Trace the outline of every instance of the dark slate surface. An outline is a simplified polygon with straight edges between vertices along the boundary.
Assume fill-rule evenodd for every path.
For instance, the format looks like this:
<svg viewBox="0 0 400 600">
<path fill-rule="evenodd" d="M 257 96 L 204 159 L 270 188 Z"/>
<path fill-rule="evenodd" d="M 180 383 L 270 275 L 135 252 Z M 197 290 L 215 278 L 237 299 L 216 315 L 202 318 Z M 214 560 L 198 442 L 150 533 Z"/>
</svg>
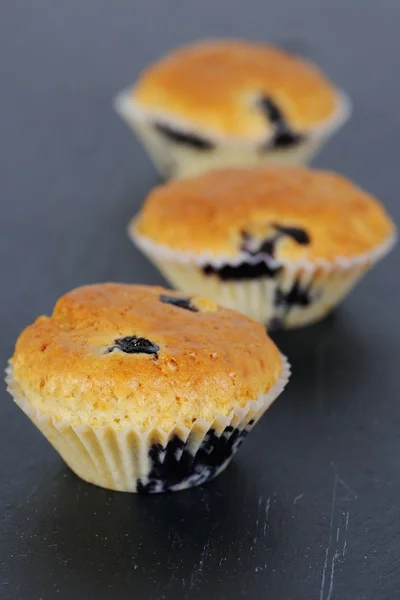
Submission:
<svg viewBox="0 0 400 600">
<path fill-rule="evenodd" d="M 399 280 L 398 271 L 399 250 L 395 252 L 369 275 L 334 316 L 317 327 L 278 336 L 278 342 L 294 363 L 294 376 L 289 388 L 254 431 L 227 472 L 209 486 L 163 497 L 140 497 L 111 493 L 79 482 L 3 391 L 0 406 L 1 473 L 0 600 L 177 599 L 392 600 L 400 597 L 399 493 L 400 417 L 398 386 L 400 323 L 398 317 Z M 273 40 L 318 61 L 355 101 L 355 117 L 318 158 L 318 164 L 342 171 L 381 197 L 397 220 L 399 216 L 399 81 L 398 73 L 400 4 L 396 2 L 289 0 L 268 3 L 263 0 L 205 0 L 201 2 L 177 0 L 71 0 L 67 2 L 14 0 L 0 4 L 1 146 L 0 176 L 2 209 L 0 242 L 2 265 L 0 352 L 4 365 L 19 331 L 39 314 L 49 312 L 58 296 L 76 285 L 103 280 L 161 283 L 162 279 L 128 241 L 124 226 L 157 176 L 135 139 L 111 109 L 112 94 L 134 79 L 140 68 L 169 48 L 201 36 L 232 35 Z"/>
</svg>

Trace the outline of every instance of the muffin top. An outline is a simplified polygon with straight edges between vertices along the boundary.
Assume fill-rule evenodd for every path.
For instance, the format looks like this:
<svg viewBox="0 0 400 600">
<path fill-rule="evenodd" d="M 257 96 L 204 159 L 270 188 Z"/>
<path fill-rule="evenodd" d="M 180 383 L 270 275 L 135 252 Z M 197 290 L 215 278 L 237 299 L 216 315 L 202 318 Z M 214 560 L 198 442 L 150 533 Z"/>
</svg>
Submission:
<svg viewBox="0 0 400 600">
<path fill-rule="evenodd" d="M 383 208 L 375 198 L 338 174 L 299 167 L 280 167 L 217 170 L 195 177 L 173 181 L 155 188 L 150 193 L 140 214 L 130 224 L 131 235 L 140 243 L 158 244 L 165 252 L 178 251 L 177 258 L 185 257 L 205 263 L 209 258 L 232 259 L 243 259 L 260 254 L 268 255 L 274 259 L 295 262 L 320 259 L 330 262 L 340 257 L 354 257 L 371 251 L 394 236 L 395 227 Z"/>
<path fill-rule="evenodd" d="M 281 355 L 261 325 L 234 311 L 219 307 L 212 301 L 196 296 L 184 296 L 160 287 L 107 283 L 78 288 L 68 293 L 58 301 L 51 317 L 41 316 L 19 335 L 11 362 L 14 384 L 33 406 L 61 421 L 66 418 L 76 425 L 87 424 L 98 427 L 108 424 L 121 428 L 133 425 L 142 430 L 159 427 L 167 431 L 177 422 L 190 428 L 195 420 L 202 419 L 212 422 L 217 415 L 224 415 L 269 391 L 279 379 L 283 368 Z"/>
<path fill-rule="evenodd" d="M 200 41 L 174 51 L 146 69 L 131 92 L 132 97 L 138 106 L 150 115 L 180 122 L 182 127 L 190 127 L 212 135 L 230 136 L 252 140 L 263 139 L 274 127 L 274 115 L 280 114 L 288 124 L 300 133 L 329 121 L 339 109 L 339 93 L 316 66 L 304 59 L 265 44 L 233 40 Z"/>
</svg>

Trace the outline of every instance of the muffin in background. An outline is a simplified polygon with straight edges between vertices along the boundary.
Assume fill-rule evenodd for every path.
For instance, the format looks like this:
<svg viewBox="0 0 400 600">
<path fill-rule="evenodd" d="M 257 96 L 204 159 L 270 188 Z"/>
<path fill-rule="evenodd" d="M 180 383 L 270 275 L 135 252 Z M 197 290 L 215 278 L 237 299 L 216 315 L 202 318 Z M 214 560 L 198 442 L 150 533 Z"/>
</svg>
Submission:
<svg viewBox="0 0 400 600">
<path fill-rule="evenodd" d="M 152 260 L 172 285 L 189 293 L 202 293 L 220 304 L 238 310 L 272 329 L 296 327 L 317 321 L 329 313 L 346 295 L 366 272 L 393 247 L 396 237 L 395 226 L 378 200 L 338 174 L 292 166 L 217 170 L 195 177 L 176 180 L 154 188 L 150 193 L 140 213 L 130 223 L 129 234 L 138 247 Z"/>
<path fill-rule="evenodd" d="M 349 118 L 350 106 L 347 97 L 332 84 L 315 65 L 307 60 L 266 44 L 227 39 L 200 41 L 173 51 L 144 70 L 134 87 L 119 93 L 115 100 L 115 108 L 135 131 L 161 173 L 167 178 L 194 175 L 214 168 L 252 166 L 268 163 L 277 164 L 301 164 L 309 161 L 322 145 Z"/>
<path fill-rule="evenodd" d="M 217 475 L 225 468 L 243 440 L 264 412 L 282 391 L 288 380 L 289 370 L 287 363 L 261 325 L 236 312 L 219 307 L 214 302 L 201 297 L 183 296 L 159 287 L 107 283 L 77 288 L 59 299 L 51 317 L 41 316 L 21 333 L 7 371 L 7 386 L 16 402 L 54 447 L 77 475 L 88 482 L 113 490 L 148 493 L 180 490 L 200 484 Z"/>
</svg>

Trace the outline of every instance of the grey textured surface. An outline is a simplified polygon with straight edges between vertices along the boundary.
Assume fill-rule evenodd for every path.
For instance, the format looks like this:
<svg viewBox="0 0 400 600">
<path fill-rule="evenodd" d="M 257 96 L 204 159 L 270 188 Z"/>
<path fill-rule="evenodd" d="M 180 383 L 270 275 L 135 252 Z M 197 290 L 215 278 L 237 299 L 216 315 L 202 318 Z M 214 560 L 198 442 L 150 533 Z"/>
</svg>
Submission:
<svg viewBox="0 0 400 600">
<path fill-rule="evenodd" d="M 209 486 L 165 497 L 135 497 L 108 492 L 80 483 L 2 391 L 0 407 L 0 508 L 2 532 L 0 538 L 1 600 L 99 599 L 136 600 L 271 598 L 282 600 L 391 600 L 400 597 L 400 541 L 399 500 L 400 409 L 398 399 L 398 375 L 400 324 L 398 317 L 398 249 L 368 276 L 332 318 L 313 328 L 276 337 L 295 365 L 291 386 L 254 431 L 228 471 Z M 39 314 L 49 312 L 58 296 L 72 287 L 89 282 L 109 280 L 161 283 L 161 277 L 132 246 L 125 235 L 126 224 L 157 177 L 135 139 L 111 109 L 112 94 L 134 79 L 142 66 L 175 45 L 203 36 L 232 35 L 276 41 L 314 59 L 351 95 L 356 109 L 352 121 L 320 155 L 316 164 L 342 171 L 382 198 L 397 222 L 400 214 L 398 194 L 399 86 L 398 70 L 400 5 L 398 1 L 244 0 L 136 0 L 2 1 L 0 8 L 1 153 L 0 172 L 2 207 L 0 245 L 3 269 L 0 352 L 4 365 L 19 331 Z"/>
</svg>

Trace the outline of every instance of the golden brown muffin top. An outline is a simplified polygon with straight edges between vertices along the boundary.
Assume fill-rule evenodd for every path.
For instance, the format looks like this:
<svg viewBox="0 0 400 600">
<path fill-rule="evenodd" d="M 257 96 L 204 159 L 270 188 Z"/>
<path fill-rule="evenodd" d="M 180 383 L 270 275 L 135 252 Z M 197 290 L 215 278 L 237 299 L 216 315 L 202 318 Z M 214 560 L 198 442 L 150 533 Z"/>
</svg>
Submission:
<svg viewBox="0 0 400 600">
<path fill-rule="evenodd" d="M 233 40 L 198 42 L 171 52 L 144 71 L 131 93 L 136 103 L 150 113 L 168 118 L 180 120 L 182 125 L 192 126 L 204 132 L 250 139 L 263 137 L 274 128 L 259 105 L 261 98 L 272 99 L 291 127 L 303 132 L 330 119 L 338 109 L 339 103 L 338 91 L 315 65 L 304 59 L 265 44 Z"/>
<path fill-rule="evenodd" d="M 173 181 L 155 188 L 150 193 L 139 216 L 130 223 L 131 232 L 139 241 L 143 238 L 170 249 L 189 254 L 193 258 L 201 256 L 234 258 L 239 255 L 253 253 L 269 242 L 274 242 L 274 258 L 293 262 L 321 259 L 332 262 L 338 257 L 353 257 L 370 251 L 386 241 L 395 231 L 395 226 L 378 200 L 338 174 L 298 167 L 282 167 L 212 170 L 200 176 Z"/>
<path fill-rule="evenodd" d="M 50 414 L 58 421 L 66 419 L 75 424 L 89 424 L 95 427 L 110 424 L 118 427 L 135 426 L 141 429 L 160 427 L 167 431 L 178 422 L 190 428 L 197 418 L 212 422 L 217 415 L 226 415 L 270 390 L 282 374 L 282 360 L 278 350 L 261 325 L 234 311 L 219 307 L 212 301 L 195 296 L 188 297 L 160 287 L 106 283 L 78 288 L 68 293 L 58 301 L 51 317 L 41 316 L 19 335 L 11 362 L 15 384 L 32 406 Z"/>
</svg>

